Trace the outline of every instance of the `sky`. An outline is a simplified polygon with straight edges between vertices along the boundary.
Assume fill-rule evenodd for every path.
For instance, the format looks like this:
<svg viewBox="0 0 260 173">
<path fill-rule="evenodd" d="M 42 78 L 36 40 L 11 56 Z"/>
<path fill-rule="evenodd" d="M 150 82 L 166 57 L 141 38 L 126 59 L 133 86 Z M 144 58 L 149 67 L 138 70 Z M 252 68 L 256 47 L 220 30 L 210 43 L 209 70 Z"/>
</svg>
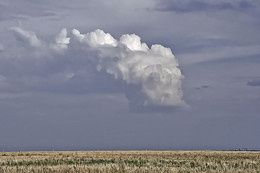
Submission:
<svg viewBox="0 0 260 173">
<path fill-rule="evenodd" d="M 130 0 L 77 0 L 73 1 L 29 0 L 0 0 L 0 150 L 7 151 L 56 150 L 217 150 L 231 150 L 241 148 L 260 149 L 259 127 L 260 117 L 260 2 L 253 0 Z"/>
</svg>

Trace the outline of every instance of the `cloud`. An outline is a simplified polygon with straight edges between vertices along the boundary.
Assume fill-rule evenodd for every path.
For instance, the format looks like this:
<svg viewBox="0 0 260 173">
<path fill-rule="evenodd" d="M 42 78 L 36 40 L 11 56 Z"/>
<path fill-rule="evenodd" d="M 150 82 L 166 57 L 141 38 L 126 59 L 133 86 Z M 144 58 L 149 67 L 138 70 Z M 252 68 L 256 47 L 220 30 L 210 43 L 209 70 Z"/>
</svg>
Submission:
<svg viewBox="0 0 260 173">
<path fill-rule="evenodd" d="M 3 51 L 4 51 L 4 47 L 0 42 L 0 52 Z"/>
<path fill-rule="evenodd" d="M 202 11 L 207 11 L 226 10 L 236 10 L 238 11 L 251 9 L 250 10 L 260 7 L 258 2 L 249 0 L 250 1 L 245 0 L 235 1 L 228 0 L 230 1 L 218 0 L 211 1 L 201 0 L 166 0 L 158 2 L 155 9 L 161 11 L 168 11 L 183 12 Z"/>
<path fill-rule="evenodd" d="M 169 48 L 166 48 L 160 45 L 152 45 L 150 50 L 145 43 L 141 43 L 140 37 L 134 34 L 128 35 L 128 34 L 121 36 L 120 40 L 116 41 L 110 34 L 107 34 L 100 30 L 97 30 L 91 33 L 84 35 L 80 34 L 79 31 L 73 30 L 73 33 L 80 43 L 85 44 L 97 53 L 98 56 L 91 60 L 96 64 L 98 70 L 105 70 L 108 74 L 113 75 L 116 80 L 122 80 L 128 87 L 132 86 L 135 90 L 131 97 L 130 101 L 139 100 L 143 106 L 149 105 L 164 106 L 179 106 L 185 104 L 182 100 L 181 81 L 183 78 L 176 59 Z"/>
<path fill-rule="evenodd" d="M 70 38 L 67 37 L 67 30 L 64 28 L 63 28 L 60 33 L 61 34 L 57 35 L 55 40 L 56 42 L 56 44 L 52 44 L 52 48 L 58 51 L 60 51 L 67 48 L 67 46 L 70 42 Z"/>
<path fill-rule="evenodd" d="M 201 86 L 195 87 L 196 90 L 200 90 L 207 89 L 211 86 L 207 85 L 203 85 Z"/>
<path fill-rule="evenodd" d="M 13 27 L 9 29 L 12 31 L 13 31 L 16 38 L 18 40 L 22 42 L 28 42 L 30 46 L 35 47 L 40 47 L 41 45 L 41 43 L 35 34 L 35 33 L 28 31 L 26 31 L 22 29 L 19 27 Z"/>
<path fill-rule="evenodd" d="M 99 77 L 106 82 L 102 84 L 112 88 L 116 88 L 119 92 L 123 92 L 129 101 L 130 107 L 145 107 L 149 109 L 149 107 L 169 107 L 184 106 L 182 87 L 182 79 L 184 78 L 178 66 L 178 62 L 175 56 L 172 54 L 171 49 L 158 44 L 152 45 L 150 49 L 146 44 L 141 42 L 141 38 L 134 34 L 128 34 L 122 35 L 118 41 L 109 34 L 99 29 L 84 35 L 74 28 L 69 34 L 65 28 L 56 36 L 53 43 L 45 43 L 37 38 L 36 34 L 17 27 L 13 27 L 12 30 L 16 39 L 22 42 L 22 46 L 27 47 L 23 44 L 27 44 L 31 47 L 35 47 L 31 53 L 19 56 L 25 61 L 14 59 L 21 69 L 14 72 L 6 80 L 15 83 L 22 83 L 25 89 L 40 88 L 40 90 L 46 87 L 54 85 L 58 86 L 60 90 L 71 85 L 79 89 L 88 88 L 90 83 L 94 83 L 91 88 L 99 87 L 105 89 L 106 86 L 94 86 Z M 28 64 L 32 66 L 32 70 L 25 68 Z M 10 77 L 22 75 L 18 78 Z M 76 85 L 82 85 L 78 88 Z"/>
<path fill-rule="evenodd" d="M 258 87 L 260 86 L 260 80 L 256 80 L 258 79 L 247 82 L 248 87 L 249 86 Z"/>
<path fill-rule="evenodd" d="M 0 87 L 3 87 L 4 83 L 5 85 L 5 80 L 6 80 L 5 76 L 4 76 L 0 74 Z"/>
<path fill-rule="evenodd" d="M 48 1 L 48 0 L 43 3 L 39 1 L 33 1 L 29 2 L 29 1 L 22 0 L 16 1 L 18 0 L 11 0 L 13 1 L 4 2 L 0 2 L 0 21 L 7 20 L 5 21 L 16 20 L 22 20 L 32 18 L 42 19 L 45 18 L 55 18 L 60 17 L 59 12 L 59 11 L 53 9 L 54 5 L 57 9 L 58 3 L 56 4 L 52 1 Z"/>
<path fill-rule="evenodd" d="M 226 61 L 243 58 L 244 59 L 249 59 L 252 57 L 258 57 L 260 53 L 260 45 L 258 44 L 256 45 L 236 46 L 236 45 L 220 47 L 208 48 L 202 51 L 198 52 L 184 53 L 180 55 L 184 58 L 182 58 L 182 63 L 184 64 L 188 64 L 206 62 L 212 62 L 224 60 Z"/>
</svg>

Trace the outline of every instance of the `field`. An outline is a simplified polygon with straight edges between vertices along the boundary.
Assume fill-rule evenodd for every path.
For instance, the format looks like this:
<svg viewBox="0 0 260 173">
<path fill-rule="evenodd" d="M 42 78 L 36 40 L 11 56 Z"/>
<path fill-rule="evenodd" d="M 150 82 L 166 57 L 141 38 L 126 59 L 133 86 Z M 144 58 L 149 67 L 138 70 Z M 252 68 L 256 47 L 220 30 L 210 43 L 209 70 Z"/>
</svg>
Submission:
<svg viewBox="0 0 260 173">
<path fill-rule="evenodd" d="M 71 152 L 0 152 L 0 173 L 10 173 L 17 172 L 21 173 L 34 172 L 42 172 L 46 173 L 53 172 L 67 173 L 84 172 L 231 172 L 235 173 L 239 172 L 243 173 L 247 172 L 249 173 L 260 172 L 260 152 L 233 151 L 235 152 L 227 151 L 79 151 L 75 152 L 69 151 Z"/>
</svg>

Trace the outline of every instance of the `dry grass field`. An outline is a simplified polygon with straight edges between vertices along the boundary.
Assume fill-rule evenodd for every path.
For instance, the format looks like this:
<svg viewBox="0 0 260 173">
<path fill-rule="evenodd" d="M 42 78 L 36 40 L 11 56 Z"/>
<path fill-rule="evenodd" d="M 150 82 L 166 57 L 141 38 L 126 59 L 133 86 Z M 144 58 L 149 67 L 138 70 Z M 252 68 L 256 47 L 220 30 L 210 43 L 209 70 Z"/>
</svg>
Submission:
<svg viewBox="0 0 260 173">
<path fill-rule="evenodd" d="M 53 173 L 57 173 L 96 172 L 150 172 L 216 172 L 249 173 L 260 172 L 260 152 L 233 151 L 235 152 L 228 151 L 224 152 L 218 151 L 79 151 L 77 152 L 4 152 L 0 153 L 0 173 L 13 173 L 17 172 L 22 173 L 34 172 Z"/>
</svg>

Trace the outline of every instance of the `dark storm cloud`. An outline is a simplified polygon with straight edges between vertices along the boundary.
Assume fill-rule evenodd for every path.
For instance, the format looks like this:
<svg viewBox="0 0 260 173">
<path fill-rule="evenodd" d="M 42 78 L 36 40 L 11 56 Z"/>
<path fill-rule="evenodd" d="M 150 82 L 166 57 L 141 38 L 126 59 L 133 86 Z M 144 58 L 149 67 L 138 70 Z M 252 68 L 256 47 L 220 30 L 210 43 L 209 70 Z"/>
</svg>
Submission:
<svg viewBox="0 0 260 173">
<path fill-rule="evenodd" d="M 166 0 L 158 2 L 158 3 L 155 9 L 161 11 L 169 11 L 184 12 L 203 11 L 209 11 L 228 10 L 250 10 L 256 8 L 255 4 L 259 5 L 259 3 L 250 1 L 250 2 L 245 0 L 239 1 L 215 1 L 195 0 Z"/>
</svg>

